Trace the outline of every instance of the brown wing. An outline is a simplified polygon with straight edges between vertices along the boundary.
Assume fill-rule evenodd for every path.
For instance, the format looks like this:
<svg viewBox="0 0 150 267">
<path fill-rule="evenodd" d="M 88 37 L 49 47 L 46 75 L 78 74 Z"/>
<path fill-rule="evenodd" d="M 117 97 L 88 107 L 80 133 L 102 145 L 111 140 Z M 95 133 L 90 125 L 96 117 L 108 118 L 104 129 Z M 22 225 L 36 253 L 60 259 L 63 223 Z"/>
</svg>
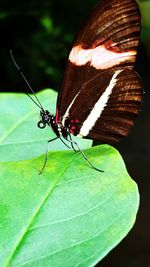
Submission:
<svg viewBox="0 0 150 267">
<path fill-rule="evenodd" d="M 118 75 L 118 79 L 114 87 L 106 105 L 101 115 L 87 135 L 87 138 L 98 140 L 108 143 L 112 143 L 118 141 L 123 137 L 128 135 L 129 132 L 132 127 L 141 107 L 142 98 L 143 94 L 142 85 L 141 79 L 139 77 L 136 72 L 126 69 Z"/>
<path fill-rule="evenodd" d="M 140 28 L 140 13 L 136 1 L 132 0 L 126 0 L 122 1 L 118 0 L 101 0 L 94 10 L 92 12 L 90 16 L 82 28 L 73 45 L 66 68 L 60 92 L 57 103 L 58 115 L 58 119 L 61 120 L 65 114 L 70 104 L 78 93 L 84 89 L 85 94 L 96 94 L 95 90 L 99 90 L 98 94 L 101 95 L 103 91 L 102 87 L 100 86 L 102 79 L 100 78 L 103 73 L 106 73 L 106 69 L 113 69 L 119 66 L 119 68 L 125 67 L 129 67 L 132 69 L 136 58 L 137 48 L 139 42 Z M 90 84 L 91 87 L 86 88 L 86 84 Z M 98 88 L 93 83 L 98 82 Z M 109 82 L 107 78 L 106 83 Z M 89 102 L 88 97 L 85 96 Z M 76 109 L 75 105 L 72 106 Z M 104 77 L 108 75 L 104 75 Z"/>
<path fill-rule="evenodd" d="M 80 92 L 74 100 L 74 104 L 70 107 L 69 112 L 71 120 L 67 118 L 65 122 L 69 124 L 68 125 L 70 132 L 81 137 L 90 139 L 97 140 L 108 143 L 112 143 L 118 141 L 123 137 L 127 135 L 134 123 L 135 119 L 139 112 L 141 105 L 143 92 L 141 80 L 135 71 L 126 68 L 124 69 L 120 69 L 110 70 L 100 75 L 86 85 Z M 101 89 L 102 95 L 99 94 L 99 86 Z M 85 95 L 85 90 L 87 92 Z"/>
</svg>

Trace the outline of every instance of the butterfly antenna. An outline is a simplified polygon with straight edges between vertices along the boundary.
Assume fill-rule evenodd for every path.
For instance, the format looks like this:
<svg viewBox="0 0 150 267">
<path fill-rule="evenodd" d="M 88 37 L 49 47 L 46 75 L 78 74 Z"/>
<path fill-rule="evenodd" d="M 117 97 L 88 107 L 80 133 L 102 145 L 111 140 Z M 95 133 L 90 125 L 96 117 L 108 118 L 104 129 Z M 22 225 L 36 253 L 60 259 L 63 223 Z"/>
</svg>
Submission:
<svg viewBox="0 0 150 267">
<path fill-rule="evenodd" d="M 42 110 L 44 110 L 44 107 L 43 109 L 42 105 L 36 95 L 29 83 L 27 79 L 23 73 L 21 69 L 16 62 L 16 61 L 13 54 L 12 50 L 10 50 L 10 55 L 13 62 L 15 66 L 20 73 L 23 79 L 34 96 L 37 101 L 37 102 L 26 92 L 25 92 L 28 97 Z"/>
</svg>

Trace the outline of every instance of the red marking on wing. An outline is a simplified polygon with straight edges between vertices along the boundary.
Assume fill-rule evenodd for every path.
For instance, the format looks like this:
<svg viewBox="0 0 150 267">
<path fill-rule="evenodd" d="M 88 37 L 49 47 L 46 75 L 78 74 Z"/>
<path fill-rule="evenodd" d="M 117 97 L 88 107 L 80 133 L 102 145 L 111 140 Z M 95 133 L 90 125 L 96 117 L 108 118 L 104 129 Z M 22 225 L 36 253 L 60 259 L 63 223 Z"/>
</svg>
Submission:
<svg viewBox="0 0 150 267">
<path fill-rule="evenodd" d="M 58 108 L 56 108 L 56 113 L 55 120 L 56 124 L 57 124 L 59 120 L 58 119 L 59 115 L 58 110 Z"/>
<path fill-rule="evenodd" d="M 69 130 L 69 132 L 75 135 L 77 134 L 75 134 L 77 130 L 78 133 L 77 127 L 78 129 L 79 124 L 79 120 L 77 119 L 71 119 L 68 126 Z"/>
<path fill-rule="evenodd" d="M 73 120 L 71 120 L 70 123 L 78 123 L 80 121 L 77 119 Z"/>
<path fill-rule="evenodd" d="M 74 135 L 75 134 L 76 126 L 71 126 L 69 130 L 69 132 L 73 134 Z"/>
<path fill-rule="evenodd" d="M 105 46 L 106 50 L 112 51 L 116 53 L 122 53 L 121 49 L 110 39 L 109 41 L 108 39 L 108 41 L 104 43 L 104 48 Z"/>
<path fill-rule="evenodd" d="M 104 41 L 102 37 L 101 39 L 98 39 L 93 43 L 91 48 L 94 49 L 102 44 L 103 44 L 103 45 L 106 49 L 107 50 L 113 51 L 114 52 L 119 53 L 123 52 L 121 50 L 117 45 L 117 44 L 112 41 L 112 39 L 110 39 L 105 42 L 105 39 Z M 84 48 L 83 46 L 82 48 Z"/>
<path fill-rule="evenodd" d="M 75 130 L 76 128 L 76 126 L 71 126 L 71 130 Z"/>
</svg>

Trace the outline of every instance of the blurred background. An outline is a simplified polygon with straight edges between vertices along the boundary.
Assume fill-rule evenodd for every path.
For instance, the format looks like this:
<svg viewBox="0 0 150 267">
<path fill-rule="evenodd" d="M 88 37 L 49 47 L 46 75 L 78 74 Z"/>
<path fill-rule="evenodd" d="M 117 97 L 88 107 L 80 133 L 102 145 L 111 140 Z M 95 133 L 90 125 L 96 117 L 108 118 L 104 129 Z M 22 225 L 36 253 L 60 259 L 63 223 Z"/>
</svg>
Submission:
<svg viewBox="0 0 150 267">
<path fill-rule="evenodd" d="M 9 50 L 12 49 L 16 59 L 26 75 L 35 92 L 45 88 L 52 88 L 58 91 L 60 84 L 67 56 L 71 47 L 72 40 L 79 29 L 81 24 L 87 16 L 90 10 L 98 0 L 78 0 L 74 1 L 66 0 L 31 0 L 21 1 L 15 0 L 11 1 L 5 0 L 0 0 L 0 92 L 21 92 L 28 91 L 27 86 L 23 83 L 10 58 Z M 138 1 L 142 16 L 142 31 L 138 57 L 136 67 L 136 69 L 142 78 L 145 92 L 141 113 L 131 134 L 115 146 L 121 153 L 125 161 L 128 171 L 132 177 L 138 184 L 141 197 L 141 203 L 136 223 L 134 227 L 127 237 L 100 263 L 96 266 L 107 267 L 112 266 L 119 267 L 146 267 L 150 266 L 150 1 L 142 1 Z"/>
</svg>

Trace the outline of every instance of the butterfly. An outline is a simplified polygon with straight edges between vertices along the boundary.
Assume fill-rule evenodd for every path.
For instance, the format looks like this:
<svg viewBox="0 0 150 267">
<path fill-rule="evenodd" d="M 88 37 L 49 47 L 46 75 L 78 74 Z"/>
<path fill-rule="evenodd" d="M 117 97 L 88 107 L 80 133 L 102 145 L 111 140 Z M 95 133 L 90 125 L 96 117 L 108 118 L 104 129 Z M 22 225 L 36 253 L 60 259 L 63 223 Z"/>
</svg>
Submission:
<svg viewBox="0 0 150 267">
<path fill-rule="evenodd" d="M 134 64 L 136 60 L 137 50 L 139 43 L 141 23 L 141 18 L 139 9 L 135 0 L 100 0 L 96 7 L 92 11 L 86 22 L 84 24 L 76 37 L 69 55 L 63 79 L 57 101 L 56 113 L 55 117 L 48 111 L 44 109 L 39 102 L 41 119 L 38 123 L 38 128 L 45 128 L 46 125 L 50 126 L 57 136 L 54 139 L 60 138 L 64 143 L 64 140 L 70 142 L 74 149 L 74 143 L 72 140 L 71 135 L 94 140 L 100 141 L 104 143 L 111 144 L 118 141 L 123 137 L 127 136 L 134 123 L 135 119 L 139 112 L 141 105 L 143 92 L 141 79 L 134 69 Z"/>
</svg>

